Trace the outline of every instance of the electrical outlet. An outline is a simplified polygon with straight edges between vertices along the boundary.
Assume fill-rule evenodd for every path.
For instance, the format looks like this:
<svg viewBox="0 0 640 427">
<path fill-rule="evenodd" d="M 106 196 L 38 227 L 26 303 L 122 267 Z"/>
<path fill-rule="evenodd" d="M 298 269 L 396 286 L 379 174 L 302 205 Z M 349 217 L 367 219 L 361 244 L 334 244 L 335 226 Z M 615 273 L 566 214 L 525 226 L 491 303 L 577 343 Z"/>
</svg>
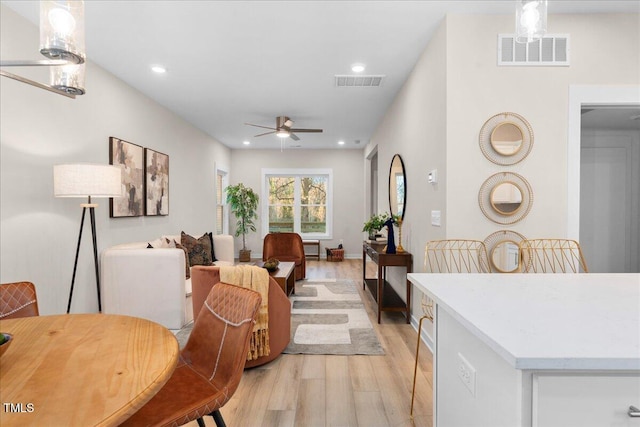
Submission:
<svg viewBox="0 0 640 427">
<path fill-rule="evenodd" d="M 472 395 L 475 397 L 476 375 L 476 371 L 470 363 L 458 352 L 458 359 L 459 363 L 458 372 L 458 376 L 462 381 Z"/>
<path fill-rule="evenodd" d="M 343 239 L 340 239 L 339 242 L 340 245 L 344 244 L 343 243 Z"/>
</svg>

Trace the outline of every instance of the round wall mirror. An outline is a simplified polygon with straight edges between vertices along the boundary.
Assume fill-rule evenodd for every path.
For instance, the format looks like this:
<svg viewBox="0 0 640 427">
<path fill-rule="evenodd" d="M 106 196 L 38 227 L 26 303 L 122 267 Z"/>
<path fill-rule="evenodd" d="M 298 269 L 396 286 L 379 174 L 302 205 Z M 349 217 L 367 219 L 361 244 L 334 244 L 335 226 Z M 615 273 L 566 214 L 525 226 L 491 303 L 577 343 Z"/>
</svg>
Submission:
<svg viewBox="0 0 640 427">
<path fill-rule="evenodd" d="M 521 265 L 522 261 L 520 256 L 519 243 L 526 239 L 523 235 L 511 230 L 499 230 L 486 237 L 484 241 L 491 265 L 492 272 L 501 273 L 516 273 L 521 271 Z"/>
<path fill-rule="evenodd" d="M 522 205 L 522 190 L 514 183 L 509 181 L 500 183 L 493 187 L 490 197 L 490 202 L 493 208 L 499 213 L 505 215 L 513 215 L 519 210 Z"/>
<path fill-rule="evenodd" d="M 511 273 L 517 271 L 519 268 L 519 247 L 517 243 L 511 240 L 504 240 L 497 243 L 491 250 L 490 259 L 493 267 L 498 271 L 504 273 Z"/>
<path fill-rule="evenodd" d="M 395 154 L 391 163 L 389 175 L 389 202 L 391 215 L 396 215 L 403 219 L 406 205 L 406 178 L 404 166 L 402 159 L 399 154 Z"/>
<path fill-rule="evenodd" d="M 524 135 L 522 131 L 518 125 L 512 122 L 502 122 L 495 127 L 491 133 L 490 140 L 491 145 L 496 152 L 505 156 L 512 156 L 518 153 L 518 152 L 522 147 Z"/>
<path fill-rule="evenodd" d="M 528 155 L 532 148 L 534 136 L 533 131 L 531 126 L 524 117 L 512 112 L 504 112 L 493 116 L 487 120 L 480 130 L 479 141 L 480 147 L 484 156 L 493 163 L 500 165 L 512 165 L 521 161 Z"/>
<path fill-rule="evenodd" d="M 504 225 L 513 224 L 523 219 L 531 209 L 533 201 L 533 193 L 531 187 L 524 177 L 518 174 L 510 172 L 500 172 L 489 177 L 481 186 L 478 195 L 478 199 L 479 205 L 484 215 L 493 222 Z"/>
</svg>

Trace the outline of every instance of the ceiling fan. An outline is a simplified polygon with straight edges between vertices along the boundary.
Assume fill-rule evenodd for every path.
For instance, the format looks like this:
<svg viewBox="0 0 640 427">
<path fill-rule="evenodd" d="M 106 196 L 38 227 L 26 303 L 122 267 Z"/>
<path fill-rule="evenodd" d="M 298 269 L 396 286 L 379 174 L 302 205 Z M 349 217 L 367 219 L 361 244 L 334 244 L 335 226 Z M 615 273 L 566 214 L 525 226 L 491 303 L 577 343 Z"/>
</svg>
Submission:
<svg viewBox="0 0 640 427">
<path fill-rule="evenodd" d="M 276 128 L 259 125 L 248 123 L 244 123 L 247 125 L 268 129 L 271 129 L 271 131 L 256 135 L 254 137 L 262 136 L 274 133 L 279 137 L 284 138 L 289 137 L 294 140 L 298 141 L 300 138 L 294 133 L 321 133 L 324 131 L 321 129 L 312 129 L 292 128 L 293 122 L 289 117 L 283 116 L 278 116 L 276 119 Z"/>
</svg>

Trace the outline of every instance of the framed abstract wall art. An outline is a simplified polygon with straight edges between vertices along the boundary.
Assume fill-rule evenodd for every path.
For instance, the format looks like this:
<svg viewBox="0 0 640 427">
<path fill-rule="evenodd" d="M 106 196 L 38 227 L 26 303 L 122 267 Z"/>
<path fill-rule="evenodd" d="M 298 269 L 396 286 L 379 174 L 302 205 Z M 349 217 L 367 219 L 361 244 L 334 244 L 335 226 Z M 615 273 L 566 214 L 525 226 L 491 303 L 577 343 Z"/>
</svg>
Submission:
<svg viewBox="0 0 640 427">
<path fill-rule="evenodd" d="M 110 137 L 110 144 L 109 161 L 111 165 L 119 166 L 122 172 L 122 177 L 123 197 L 115 198 L 110 198 L 110 217 L 114 218 L 121 217 L 134 217 L 143 215 L 144 192 L 144 166 L 143 147 L 114 137 Z"/>
<path fill-rule="evenodd" d="M 146 148 L 145 149 L 145 215 L 152 216 L 169 214 L 169 156 L 165 154 Z"/>
</svg>

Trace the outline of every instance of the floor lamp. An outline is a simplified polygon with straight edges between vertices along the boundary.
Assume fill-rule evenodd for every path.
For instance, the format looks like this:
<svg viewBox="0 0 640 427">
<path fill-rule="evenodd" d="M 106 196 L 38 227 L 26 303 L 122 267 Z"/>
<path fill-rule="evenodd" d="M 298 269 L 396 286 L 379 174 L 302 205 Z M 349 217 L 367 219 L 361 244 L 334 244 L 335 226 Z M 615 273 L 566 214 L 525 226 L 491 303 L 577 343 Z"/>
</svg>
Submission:
<svg viewBox="0 0 640 427">
<path fill-rule="evenodd" d="M 98 303 L 98 309 L 101 313 L 101 303 L 96 234 L 95 211 L 96 204 L 92 202 L 92 198 L 118 197 L 122 197 L 121 172 L 120 167 L 100 164 L 64 164 L 54 166 L 54 197 L 87 197 L 87 203 L 82 203 L 82 214 L 76 252 L 67 310 L 69 314 L 72 298 L 85 216 L 87 209 L 89 209 L 92 236 Z"/>
</svg>

